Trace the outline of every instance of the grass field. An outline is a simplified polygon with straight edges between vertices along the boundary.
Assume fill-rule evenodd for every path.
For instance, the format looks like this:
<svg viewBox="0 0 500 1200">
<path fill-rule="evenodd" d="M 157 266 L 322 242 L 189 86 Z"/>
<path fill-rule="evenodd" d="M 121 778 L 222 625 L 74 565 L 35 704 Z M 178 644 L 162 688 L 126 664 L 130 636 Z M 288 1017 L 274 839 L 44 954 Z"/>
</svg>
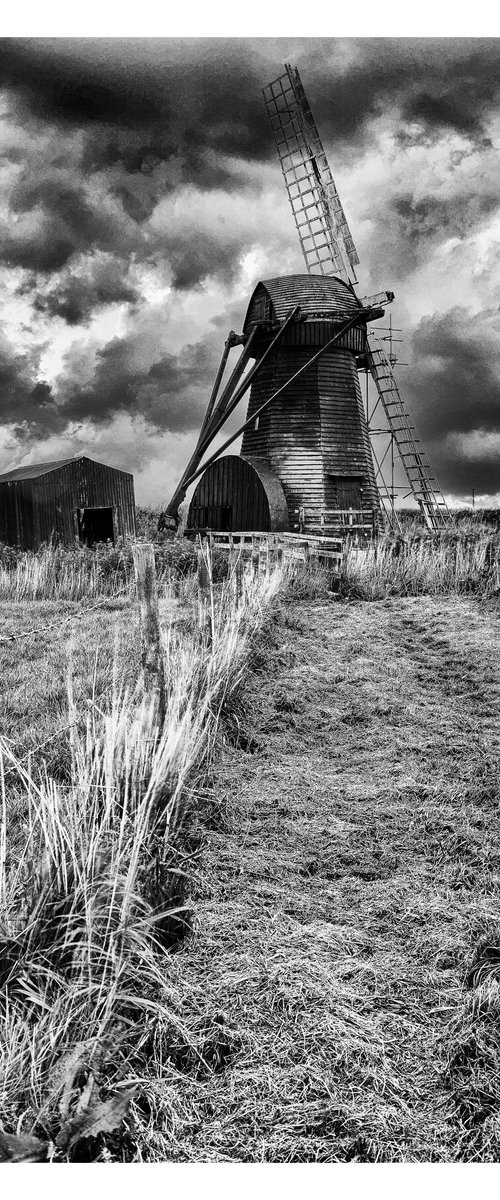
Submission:
<svg viewBox="0 0 500 1200">
<path fill-rule="evenodd" d="M 167 667 L 167 724 L 161 740 L 140 697 L 138 619 L 124 566 L 96 575 L 90 598 L 71 599 L 84 586 L 81 563 L 57 577 L 53 600 L 14 599 L 41 584 L 30 562 L 2 585 L 2 636 L 37 631 L 1 645 L 4 814 L 0 842 L 1 947 L 4 1038 L 0 1077 L 0 1156 L 105 1161 L 496 1161 L 500 1153 L 500 880 L 498 706 L 500 685 L 497 559 L 478 538 L 457 553 L 415 546 L 403 560 L 387 552 L 347 563 L 343 601 L 331 597 L 323 576 L 255 582 L 236 615 L 227 583 L 218 584 L 212 648 L 199 632 L 194 578 L 166 569 L 160 589 Z M 104 1008 L 94 1004 L 101 972 L 110 986 Z M 59 937 L 61 917 L 75 941 Z"/>
<path fill-rule="evenodd" d="M 182 1081 L 177 1078 L 176 1119 L 172 1123 L 172 1155 L 188 1161 L 497 1161 L 500 1151 L 500 868 L 499 757 L 500 629 L 498 607 L 456 598 L 413 598 L 372 604 L 307 603 L 282 612 L 261 653 L 247 695 L 239 746 L 226 745 L 212 784 L 221 805 L 221 827 L 210 832 L 200 877 L 196 937 L 180 951 L 178 966 L 197 999 L 191 1014 L 192 1037 L 211 1065 L 193 1070 L 185 1054 Z"/>
</svg>

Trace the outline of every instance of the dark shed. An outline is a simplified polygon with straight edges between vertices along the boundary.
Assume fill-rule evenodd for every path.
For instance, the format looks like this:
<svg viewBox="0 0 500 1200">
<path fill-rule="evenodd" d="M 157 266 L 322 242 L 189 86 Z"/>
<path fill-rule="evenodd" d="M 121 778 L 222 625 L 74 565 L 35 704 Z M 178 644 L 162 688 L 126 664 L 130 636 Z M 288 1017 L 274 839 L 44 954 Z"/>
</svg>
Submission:
<svg viewBox="0 0 500 1200">
<path fill-rule="evenodd" d="M 0 476 L 0 541 L 27 549 L 38 549 L 41 544 L 52 540 L 69 545 L 77 541 L 83 544 L 134 537 L 136 531 L 133 475 L 92 460 L 85 456 L 75 458 L 17 468 Z"/>
</svg>

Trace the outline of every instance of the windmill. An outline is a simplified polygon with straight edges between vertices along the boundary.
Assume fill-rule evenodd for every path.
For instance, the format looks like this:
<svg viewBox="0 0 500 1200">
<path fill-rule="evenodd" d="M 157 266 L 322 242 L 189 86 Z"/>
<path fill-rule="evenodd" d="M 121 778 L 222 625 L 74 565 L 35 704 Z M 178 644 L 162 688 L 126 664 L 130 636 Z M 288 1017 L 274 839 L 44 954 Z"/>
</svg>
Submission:
<svg viewBox="0 0 500 1200">
<path fill-rule="evenodd" d="M 359 259 L 318 132 L 297 69 L 286 64 L 284 74 L 263 89 L 264 97 L 276 144 L 287 191 L 308 271 L 338 276 L 353 285 L 357 284 L 355 269 Z M 396 450 L 405 471 L 410 490 L 418 504 L 427 525 L 435 530 L 446 524 L 449 512 L 413 424 L 405 407 L 393 369 L 391 354 L 387 355 L 381 341 L 371 331 L 367 335 L 366 363 L 375 383 L 378 397 L 369 415 L 369 426 L 373 426 L 379 405 L 384 412 L 391 437 L 386 453 Z M 382 469 L 372 439 L 372 448 L 376 469 L 376 478 L 382 501 L 389 502 L 393 520 L 397 518 L 394 509 L 394 497 L 385 484 Z"/>
<path fill-rule="evenodd" d="M 297 70 L 286 64 L 284 74 L 262 89 L 308 273 L 260 281 L 251 297 L 241 336 L 229 333 L 196 447 L 162 521 L 177 520 L 179 504 L 191 483 L 199 479 L 189 510 L 188 525 L 190 530 L 301 529 L 338 531 L 338 527 L 376 530 L 380 523 L 380 503 L 392 524 L 398 526 L 393 487 L 385 483 L 383 468 L 387 453 L 399 455 L 412 494 L 428 527 L 434 531 L 446 525 L 448 510 L 401 397 L 390 358 L 381 342 L 368 329 L 368 324 L 384 315 L 384 306 L 394 298 L 391 291 L 360 299 L 355 291 L 358 256 L 318 132 Z M 200 466 L 207 451 L 249 387 L 251 391 L 246 421 Z M 381 459 L 369 434 L 381 409 L 384 413 L 390 440 Z M 364 409 L 359 380 L 360 369 L 373 377 L 377 396 L 369 414 Z M 236 344 L 243 349 L 226 385 L 220 390 L 230 350 Z M 242 434 L 241 454 L 220 456 Z"/>
</svg>

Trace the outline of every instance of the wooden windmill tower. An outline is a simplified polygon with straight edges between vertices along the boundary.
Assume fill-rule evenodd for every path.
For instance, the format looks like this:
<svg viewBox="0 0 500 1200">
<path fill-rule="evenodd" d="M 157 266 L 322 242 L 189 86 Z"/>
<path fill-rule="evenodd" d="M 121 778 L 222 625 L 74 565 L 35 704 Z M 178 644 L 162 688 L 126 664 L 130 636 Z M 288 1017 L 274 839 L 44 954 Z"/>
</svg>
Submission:
<svg viewBox="0 0 500 1200">
<path fill-rule="evenodd" d="M 332 533 L 348 524 L 377 526 L 382 506 L 397 525 L 393 490 L 384 483 L 383 466 L 370 439 L 369 421 L 361 397 L 358 370 L 370 371 L 378 394 L 371 416 L 381 408 L 386 416 L 392 455 L 396 447 L 412 493 L 429 528 L 436 530 L 445 524 L 449 513 L 402 400 L 390 360 L 381 342 L 368 331 L 369 322 L 384 315 L 383 305 L 394 299 L 391 291 L 360 300 L 355 291 L 358 255 L 297 70 L 287 65 L 283 74 L 263 91 L 308 273 L 261 281 L 252 295 L 241 335 L 229 334 L 196 448 L 165 514 L 174 519 L 189 484 L 201 476 L 191 502 L 187 526 L 192 530 L 324 529 Z M 202 458 L 249 386 L 251 390 L 246 421 L 200 468 Z M 219 392 L 230 348 L 242 344 L 242 353 L 223 391 Z M 243 432 L 241 455 L 220 456 Z"/>
</svg>

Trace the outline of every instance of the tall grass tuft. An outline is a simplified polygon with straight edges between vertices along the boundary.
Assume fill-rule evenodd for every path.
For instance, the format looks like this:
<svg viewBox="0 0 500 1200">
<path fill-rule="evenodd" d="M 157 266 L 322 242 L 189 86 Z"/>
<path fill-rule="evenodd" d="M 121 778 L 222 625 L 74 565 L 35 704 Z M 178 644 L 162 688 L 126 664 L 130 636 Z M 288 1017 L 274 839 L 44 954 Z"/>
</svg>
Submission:
<svg viewBox="0 0 500 1200">
<path fill-rule="evenodd" d="M 70 682 L 68 689 L 68 719 L 72 722 L 70 779 L 64 787 L 43 771 L 36 775 L 21 764 L 7 745 L 0 747 L 1 830 L 0 835 L 0 1006 L 3 1029 L 0 1081 L 0 1158 L 68 1160 L 133 1158 L 140 1154 L 130 1133 L 125 1136 L 122 1127 L 139 1100 L 144 1080 L 162 1072 L 158 1054 L 168 1054 L 169 1037 L 182 1033 L 182 997 L 178 993 L 172 945 L 189 926 L 184 849 L 221 716 L 243 677 L 249 644 L 264 619 L 265 609 L 282 584 L 280 571 L 259 579 L 246 578 L 236 605 L 230 579 L 222 585 L 215 600 L 210 641 L 194 619 L 164 630 L 166 677 L 166 717 L 162 729 L 157 728 L 150 698 L 116 689 L 106 710 L 93 706 L 84 719 L 75 709 Z M 27 816 L 21 846 L 15 838 L 9 811 L 9 786 L 12 776 L 25 793 Z"/>
<path fill-rule="evenodd" d="M 91 600 L 100 596 L 132 595 L 134 587 L 134 573 L 131 547 L 125 544 L 116 546 L 101 544 L 92 549 L 47 544 L 36 553 L 0 545 L 0 600 L 20 601 L 31 600 Z M 159 591 L 160 595 L 169 590 L 173 580 L 182 593 L 183 584 L 196 570 L 196 549 L 190 541 L 183 539 L 155 545 L 155 557 Z M 213 570 L 215 579 L 221 582 L 227 574 L 227 558 L 221 551 L 213 553 Z"/>
<path fill-rule="evenodd" d="M 363 599 L 373 600 L 394 596 L 405 596 L 425 594 L 459 594 L 474 593 L 484 598 L 499 594 L 500 588 L 500 535 L 480 530 L 466 535 L 456 533 L 404 539 L 382 538 L 361 548 L 350 546 L 346 548 L 342 577 L 342 592 Z"/>
</svg>

